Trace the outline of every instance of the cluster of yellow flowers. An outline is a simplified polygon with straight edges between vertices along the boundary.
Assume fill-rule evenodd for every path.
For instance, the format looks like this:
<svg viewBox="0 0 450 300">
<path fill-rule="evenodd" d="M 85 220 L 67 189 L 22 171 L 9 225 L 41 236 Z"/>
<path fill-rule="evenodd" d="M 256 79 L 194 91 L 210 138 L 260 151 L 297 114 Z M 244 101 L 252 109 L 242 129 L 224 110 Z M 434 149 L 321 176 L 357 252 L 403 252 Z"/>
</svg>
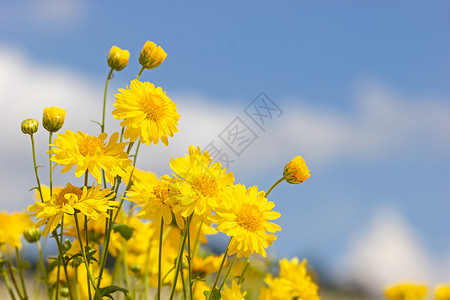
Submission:
<svg viewBox="0 0 450 300">
<path fill-rule="evenodd" d="M 40 274 L 46 286 L 49 299 L 67 298 L 74 299 L 99 299 L 117 293 L 125 293 L 128 299 L 147 298 L 151 292 L 156 293 L 156 299 L 173 299 L 177 294 L 186 299 L 243 299 L 248 292 L 243 290 L 244 277 L 251 256 L 257 254 L 265 258 L 267 247 L 272 244 L 281 227 L 271 222 L 281 216 L 273 210 L 276 205 L 267 198 L 274 187 L 284 180 L 295 185 L 304 181 L 310 176 L 304 160 L 299 155 L 286 165 L 282 177 L 266 192 L 259 190 L 257 186 L 248 187 L 235 183 L 234 175 L 197 146 L 191 145 L 186 156 L 170 159 L 171 175 L 158 176 L 135 168 L 139 148 L 142 143 L 146 145 L 162 143 L 166 145 L 178 130 L 177 126 L 180 118 L 176 105 L 161 88 L 139 80 L 144 70 L 157 68 L 167 57 L 164 49 L 147 40 L 138 58 L 142 67 L 136 79 L 115 95 L 113 118 L 121 120 L 122 132 L 105 133 L 105 112 L 107 87 L 114 71 L 123 70 L 128 64 L 130 53 L 115 46 L 111 48 L 106 60 L 110 68 L 106 83 L 101 134 L 95 135 L 67 130 L 53 139 L 52 135 L 61 129 L 65 120 L 65 110 L 55 107 L 45 108 L 42 122 L 49 135 L 49 187 L 41 185 L 35 155 L 34 135 L 40 127 L 37 120 L 27 119 L 21 123 L 22 132 L 30 135 L 37 186 L 35 203 L 27 208 L 31 215 L 22 212 L 11 216 L 0 212 L 0 241 L 17 250 L 21 248 L 20 238 L 24 231 L 26 240 L 38 244 L 40 258 Z M 267 275 L 260 299 L 319 299 L 316 286 L 307 274 L 304 261 L 300 265 L 297 259 L 280 261 L 280 278 Z M 214 255 L 204 246 L 207 242 L 206 236 L 219 232 L 229 235 L 229 244 L 222 255 Z M 58 257 L 49 263 L 43 259 L 39 242 L 41 225 L 43 237 L 51 234 L 58 247 Z M 68 183 L 63 187 L 53 187 L 53 168 L 60 165 L 62 174 L 75 168 L 74 175 L 84 179 L 83 184 Z M 21 300 L 28 298 L 25 287 L 11 286 L 2 260 L 1 271 L 13 300 L 16 292 Z M 239 258 L 243 260 L 242 267 L 234 281 L 227 278 Z M 112 271 L 105 267 L 109 255 L 114 257 L 115 267 Z M 124 209 L 126 201 L 133 205 L 127 213 Z M 37 217 L 33 223 L 30 216 Z M 221 274 L 228 267 L 226 275 Z M 130 154 L 135 146 L 135 154 Z"/>
<path fill-rule="evenodd" d="M 401 283 L 394 285 L 388 286 L 385 290 L 385 297 L 390 300 L 420 300 L 424 299 L 427 295 L 427 285 L 408 283 Z M 450 300 L 450 285 L 439 284 L 435 287 L 434 294 L 434 300 Z"/>
</svg>

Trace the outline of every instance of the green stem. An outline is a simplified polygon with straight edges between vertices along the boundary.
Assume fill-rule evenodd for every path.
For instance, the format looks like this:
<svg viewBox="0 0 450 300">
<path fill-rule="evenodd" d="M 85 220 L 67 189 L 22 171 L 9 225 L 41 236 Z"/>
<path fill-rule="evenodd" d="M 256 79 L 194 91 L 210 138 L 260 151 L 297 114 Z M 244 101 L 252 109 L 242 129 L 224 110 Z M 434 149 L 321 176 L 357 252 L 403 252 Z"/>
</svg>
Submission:
<svg viewBox="0 0 450 300">
<path fill-rule="evenodd" d="M 47 294 L 50 300 L 51 298 L 51 287 L 48 278 L 47 269 L 46 271 L 45 263 L 43 257 L 41 244 L 38 240 L 36 243 L 38 251 L 40 267 L 42 272 L 43 279 L 45 283 L 47 290 Z"/>
<path fill-rule="evenodd" d="M 138 79 L 138 81 L 141 75 L 145 69 L 146 68 L 142 67 L 139 72 L 136 79 Z"/>
<path fill-rule="evenodd" d="M 230 237 L 230 239 L 224 254 L 224 256 L 221 263 L 220 267 L 217 273 L 215 281 L 211 290 L 210 296 L 209 299 L 210 300 L 212 299 L 212 297 L 214 290 L 217 285 L 220 275 L 220 274 L 222 270 L 227 257 L 228 250 L 232 239 L 232 237 Z"/>
<path fill-rule="evenodd" d="M 106 105 L 107 93 L 109 82 L 113 77 L 113 68 L 111 68 L 106 81 L 104 94 L 103 105 L 103 111 L 102 120 L 101 131 L 103 134 L 105 127 L 105 115 Z"/>
<path fill-rule="evenodd" d="M 13 291 L 11 287 L 11 284 L 5 270 L 3 266 L 2 267 L 1 274 L 4 280 L 9 293 L 12 300 L 16 300 L 16 298 Z"/>
<path fill-rule="evenodd" d="M 246 259 L 243 266 L 242 271 L 239 277 L 239 280 L 237 284 L 240 285 L 242 284 L 244 279 L 244 275 L 248 267 L 250 262 L 249 261 L 249 257 L 246 257 Z"/>
<path fill-rule="evenodd" d="M 43 196 L 42 193 L 41 186 L 38 174 L 38 168 L 36 162 L 35 148 L 35 144 L 33 134 L 30 134 L 32 146 L 33 161 L 35 174 L 38 186 L 38 190 L 41 198 L 41 201 L 44 202 Z"/>
<path fill-rule="evenodd" d="M 271 191 L 280 183 L 286 179 L 283 177 L 281 178 L 274 183 L 269 189 L 265 195 L 266 199 L 267 198 Z"/>
<path fill-rule="evenodd" d="M 220 292 L 224 285 L 234 265 L 237 258 L 237 257 L 235 254 L 231 264 L 219 288 L 219 292 Z"/>
<path fill-rule="evenodd" d="M 194 246 L 193 255 L 191 256 L 195 257 L 197 253 L 201 231 L 203 224 L 203 220 L 202 220 L 199 226 L 199 227 L 196 237 Z"/>
<path fill-rule="evenodd" d="M 19 288 L 18 287 L 17 283 L 15 279 L 14 274 L 11 267 L 10 263 L 8 262 L 7 264 L 9 273 L 14 287 L 20 299 L 23 299 L 23 297 L 21 293 Z"/>
<path fill-rule="evenodd" d="M 122 264 L 124 277 L 126 288 L 129 291 L 131 291 L 130 278 L 129 273 L 128 275 L 127 258 L 127 248 L 126 241 L 123 237 L 122 240 L 122 260 L 123 266 Z"/>
<path fill-rule="evenodd" d="M 49 183 L 50 193 L 50 198 L 52 195 L 53 180 L 52 171 L 53 171 L 51 158 L 52 154 L 49 154 L 49 163 L 50 179 Z M 51 145 L 53 141 L 52 135 L 53 137 L 53 132 L 49 132 L 49 151 L 53 150 L 52 149 Z"/>
<path fill-rule="evenodd" d="M 192 268 L 191 259 L 192 259 L 191 254 L 191 246 L 190 231 L 190 227 L 189 225 L 187 232 L 187 243 L 188 257 L 187 255 L 188 267 L 188 279 L 190 296 L 190 300 L 192 300 L 193 295 L 192 286 L 192 280 L 191 276 L 192 272 Z"/>
<path fill-rule="evenodd" d="M 17 267 L 19 271 L 19 276 L 21 284 L 22 289 L 24 294 L 24 299 L 28 299 L 25 283 L 23 275 L 23 268 L 20 256 L 19 250 L 16 246 L 15 249 L 15 250 L 17 261 Z"/>
<path fill-rule="evenodd" d="M 176 260 L 174 277 L 173 280 L 170 293 L 169 300 L 172 300 L 174 296 L 176 285 L 182 262 L 183 258 L 183 252 L 185 245 L 187 237 L 187 232 L 189 229 L 192 216 L 189 216 L 187 220 L 186 226 L 182 233 L 181 241 Z"/>
<path fill-rule="evenodd" d="M 62 262 L 64 271 L 65 273 L 67 285 L 69 292 L 69 299 L 73 300 L 73 297 L 69 282 L 69 278 L 66 264 L 64 260 L 62 249 L 62 243 L 58 238 L 56 228 L 52 233 L 53 238 L 55 239 L 57 243 L 58 253 L 59 254 L 58 259 L 58 269 L 59 271 L 60 265 L 61 261 Z M 58 299 L 59 279 L 59 272 L 58 270 L 55 298 L 56 299 Z M 63 219 L 61 222 L 61 231 L 63 227 Z M 62 238 L 62 232 L 61 234 L 61 240 Z"/>
<path fill-rule="evenodd" d="M 89 265 L 89 261 L 88 261 L 86 256 L 85 249 L 84 249 L 81 237 L 79 226 L 77 215 L 77 212 L 75 212 L 74 216 L 77 233 L 78 238 L 80 243 L 80 246 L 85 265 L 86 267 L 87 273 L 89 280 L 93 287 L 95 291 L 95 293 L 98 298 L 98 299 L 102 299 L 101 295 L 97 288 L 96 287 L 95 282 L 92 276 Z"/>
<path fill-rule="evenodd" d="M 160 229 L 159 244 L 158 263 L 158 281 L 157 296 L 157 300 L 160 300 L 161 298 L 161 284 L 162 286 L 161 277 L 162 259 L 162 255 L 163 235 L 163 229 L 164 221 L 163 223 L 163 218 L 161 215 Z M 147 282 L 146 285 L 147 286 L 148 286 Z"/>
<path fill-rule="evenodd" d="M 88 228 L 88 221 L 87 216 L 84 216 L 84 225 L 85 235 L 86 245 L 89 246 Z M 88 291 L 89 297 L 91 300 L 91 288 L 89 283 L 89 279 L 87 279 Z M 85 187 L 87 183 L 88 172 L 86 172 L 85 181 Z M 90 258 L 88 261 L 88 265 L 90 265 Z"/>
</svg>

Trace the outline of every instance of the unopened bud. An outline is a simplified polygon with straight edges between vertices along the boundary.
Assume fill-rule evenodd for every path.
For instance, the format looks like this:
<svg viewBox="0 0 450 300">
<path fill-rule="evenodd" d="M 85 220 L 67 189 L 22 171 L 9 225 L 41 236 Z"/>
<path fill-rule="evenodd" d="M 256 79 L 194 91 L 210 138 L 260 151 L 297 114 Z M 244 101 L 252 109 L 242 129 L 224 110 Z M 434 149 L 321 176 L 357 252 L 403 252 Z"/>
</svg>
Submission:
<svg viewBox="0 0 450 300">
<path fill-rule="evenodd" d="M 69 297 L 69 291 L 68 287 L 62 287 L 60 290 L 60 296 L 65 298 Z"/>
<path fill-rule="evenodd" d="M 283 174 L 284 177 L 287 182 L 293 184 L 297 184 L 301 183 L 310 177 L 310 173 L 309 169 L 306 165 L 305 161 L 301 156 L 297 156 L 293 159 L 285 166 Z"/>
<path fill-rule="evenodd" d="M 142 66 L 147 69 L 152 69 L 157 67 L 164 61 L 167 56 L 167 54 L 161 47 L 156 45 L 154 42 L 148 41 L 147 41 L 143 47 L 140 53 L 139 61 Z"/>
<path fill-rule="evenodd" d="M 23 234 L 26 241 L 30 243 L 35 243 L 40 240 L 41 236 L 41 232 L 39 228 L 38 228 L 33 227 L 26 230 L 25 230 Z"/>
<path fill-rule="evenodd" d="M 128 63 L 130 55 L 129 51 L 125 50 L 122 50 L 121 48 L 114 46 L 113 45 L 107 57 L 107 61 L 109 66 L 113 69 L 117 71 L 119 71 L 126 67 Z"/>
<path fill-rule="evenodd" d="M 60 129 L 61 129 L 64 123 L 65 119 L 66 111 L 63 109 L 57 107 L 51 106 L 53 107 L 44 108 L 43 119 L 43 126 L 47 131 L 52 132 L 56 132 Z"/>
<path fill-rule="evenodd" d="M 31 119 L 25 119 L 21 124 L 21 129 L 24 134 L 28 134 L 31 135 L 37 132 L 39 124 L 37 120 L 33 119 L 29 118 Z"/>
</svg>

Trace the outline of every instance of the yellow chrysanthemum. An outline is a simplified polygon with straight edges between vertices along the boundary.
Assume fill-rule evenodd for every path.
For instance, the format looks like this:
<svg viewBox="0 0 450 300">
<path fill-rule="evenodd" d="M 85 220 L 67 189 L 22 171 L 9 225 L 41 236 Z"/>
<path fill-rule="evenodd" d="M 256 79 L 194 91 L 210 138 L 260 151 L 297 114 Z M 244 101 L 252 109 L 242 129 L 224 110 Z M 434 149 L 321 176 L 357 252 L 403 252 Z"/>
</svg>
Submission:
<svg viewBox="0 0 450 300">
<path fill-rule="evenodd" d="M 0 250 L 4 243 L 12 248 L 16 248 L 20 249 L 22 245 L 21 243 L 21 239 L 23 232 L 33 226 L 32 222 L 29 215 L 25 212 L 18 212 L 10 214 L 4 212 L 0 212 Z"/>
<path fill-rule="evenodd" d="M 114 106 L 113 114 L 114 118 L 123 120 L 119 125 L 126 126 L 124 136 L 132 142 L 138 139 L 147 145 L 153 142 L 156 146 L 160 139 L 164 145 L 168 146 L 168 136 L 173 137 L 174 133 L 178 132 L 177 126 L 180 116 L 177 111 L 176 105 L 166 94 L 161 87 L 156 88 L 151 82 L 142 82 L 136 79 L 131 82 L 129 88 L 123 89 L 119 89 L 119 93 L 115 95 L 116 99 Z"/>
<path fill-rule="evenodd" d="M 68 183 L 65 188 L 61 189 L 58 193 L 54 194 L 48 201 L 41 202 L 35 200 L 35 204 L 28 207 L 28 211 L 32 212 L 36 215 L 38 222 L 35 226 L 40 226 L 47 223 L 43 231 L 43 235 L 46 236 L 55 229 L 60 222 L 64 214 L 74 215 L 76 209 L 82 214 L 94 220 L 98 220 L 101 214 L 108 218 L 107 211 L 118 204 L 114 201 L 109 200 L 115 196 L 110 189 L 105 189 L 101 190 L 101 185 L 88 189 L 85 187 L 81 189 Z"/>
<path fill-rule="evenodd" d="M 435 291 L 435 300 L 450 300 L 450 285 L 448 285 L 440 284 L 436 286 Z"/>
<path fill-rule="evenodd" d="M 172 222 L 172 208 L 175 206 L 176 196 L 180 193 L 176 190 L 165 181 L 159 181 L 157 182 L 135 182 L 127 194 L 129 200 L 138 204 L 136 207 L 140 206 L 140 210 L 136 217 L 143 218 L 152 219 L 158 222 L 163 219 L 165 224 L 168 225 Z M 179 227 L 183 227 L 184 222 L 180 213 L 174 215 L 175 219 Z"/>
<path fill-rule="evenodd" d="M 207 225 L 211 224 L 210 218 L 212 214 L 211 208 L 213 204 L 221 201 L 223 190 L 232 185 L 234 181 L 234 177 L 232 173 L 226 173 L 226 169 L 218 162 L 213 162 L 207 150 L 203 154 L 198 146 L 196 149 L 192 144 L 189 148 L 189 153 L 183 157 L 179 157 L 176 159 L 171 159 L 170 164 L 171 168 L 177 177 L 173 184 L 178 188 L 180 192 L 179 197 L 180 199 L 173 212 L 180 212 L 185 217 L 190 217 L 193 213 L 193 224 L 202 221 Z"/>
<path fill-rule="evenodd" d="M 284 177 L 287 182 L 293 184 L 298 184 L 303 182 L 310 177 L 310 173 L 309 169 L 306 165 L 305 161 L 301 156 L 297 156 L 293 159 L 285 166 L 283 174 Z"/>
<path fill-rule="evenodd" d="M 126 175 L 122 178 L 123 182 L 127 185 L 130 184 L 130 178 L 132 175 L 131 182 L 134 184 L 138 182 L 153 183 L 157 183 L 161 180 L 155 174 L 149 171 L 144 171 L 137 168 L 135 168 L 131 165 L 129 165 L 126 170 Z"/>
<path fill-rule="evenodd" d="M 222 294 L 221 300 L 243 300 L 247 293 L 245 290 L 242 294 L 240 290 L 241 286 L 239 285 L 234 281 L 232 281 L 232 283 L 231 288 L 228 288 L 225 284 L 225 286 L 221 294 Z"/>
<path fill-rule="evenodd" d="M 385 289 L 384 294 L 387 299 L 392 300 L 420 300 L 425 298 L 427 294 L 427 288 L 425 285 L 406 283 L 402 283 L 404 284 L 399 284 L 390 286 Z"/>
<path fill-rule="evenodd" d="M 102 132 L 98 137 L 87 135 L 80 131 L 76 133 L 66 129 L 65 134 L 57 134 L 58 138 L 54 140 L 53 149 L 48 153 L 54 154 L 51 159 L 57 164 L 65 166 L 61 172 L 64 173 L 68 171 L 76 164 L 75 175 L 78 177 L 83 176 L 87 170 L 96 179 L 97 183 L 101 183 L 102 174 L 101 170 L 105 170 L 106 179 L 109 183 L 113 183 L 115 176 L 125 176 L 125 170 L 131 162 L 127 153 L 123 151 L 126 143 L 118 143 L 119 135 L 117 132 L 112 134 L 107 145 L 106 142 L 107 134 Z"/>
<path fill-rule="evenodd" d="M 274 203 L 266 199 L 264 191 L 258 192 L 256 185 L 247 189 L 244 185 L 239 184 L 226 189 L 221 203 L 214 207 L 216 215 L 212 217 L 213 221 L 217 224 L 216 230 L 222 232 L 232 237 L 229 246 L 229 255 L 236 253 L 239 258 L 243 256 L 247 257 L 255 253 L 266 255 L 265 249 L 276 240 L 276 235 L 267 233 L 273 233 L 281 230 L 281 227 L 268 221 L 279 218 L 281 213 L 272 211 Z"/>
</svg>

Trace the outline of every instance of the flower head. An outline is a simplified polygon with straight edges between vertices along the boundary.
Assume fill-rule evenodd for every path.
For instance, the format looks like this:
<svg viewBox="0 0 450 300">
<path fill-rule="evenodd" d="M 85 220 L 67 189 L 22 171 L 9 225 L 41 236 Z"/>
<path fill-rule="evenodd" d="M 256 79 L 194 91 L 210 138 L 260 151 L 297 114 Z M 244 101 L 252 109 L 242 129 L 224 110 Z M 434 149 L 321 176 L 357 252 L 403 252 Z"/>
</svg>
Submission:
<svg viewBox="0 0 450 300">
<path fill-rule="evenodd" d="M 125 50 L 122 50 L 121 48 L 114 46 L 113 45 L 107 57 L 107 59 L 108 65 L 113 69 L 117 71 L 119 71 L 126 67 L 128 63 L 130 55 L 129 51 Z"/>
<path fill-rule="evenodd" d="M 114 106 L 113 114 L 114 118 L 124 120 L 119 124 L 126 127 L 124 137 L 129 138 L 132 142 L 140 138 L 142 142 L 148 145 L 153 142 L 156 146 L 160 139 L 164 145 L 168 146 L 168 136 L 173 137 L 174 133 L 178 132 L 177 126 L 180 116 L 177 111 L 176 105 L 166 94 L 160 87 L 156 88 L 152 83 L 146 82 L 142 82 L 136 79 L 131 82 L 130 86 L 125 89 L 119 89 L 120 93 L 115 95 L 116 99 Z"/>
<path fill-rule="evenodd" d="M 225 285 L 224 289 L 222 292 L 222 296 L 221 300 L 240 300 L 244 299 L 244 298 L 247 293 L 245 290 L 242 294 L 240 290 L 241 286 L 239 285 L 233 280 L 232 283 L 231 287 L 229 288 Z"/>
<path fill-rule="evenodd" d="M 156 45 L 155 43 L 151 41 L 147 41 L 144 45 L 142 49 L 140 54 L 139 61 L 142 66 L 147 69 L 152 69 L 157 67 L 164 61 L 167 56 L 167 54 L 161 47 Z"/>
<path fill-rule="evenodd" d="M 44 108 L 43 119 L 43 127 L 50 132 L 56 132 L 61 129 L 64 123 L 65 119 L 66 111 L 63 109 L 56 107 L 53 106 L 51 107 Z"/>
<path fill-rule="evenodd" d="M 272 211 L 274 203 L 266 199 L 264 191 L 258 192 L 256 185 L 247 189 L 244 185 L 239 184 L 226 189 L 222 201 L 213 208 L 217 214 L 211 218 L 217 225 L 216 230 L 222 232 L 232 237 L 229 246 L 229 255 L 236 253 L 239 258 L 243 256 L 249 257 L 251 254 L 258 253 L 265 257 L 266 253 L 265 249 L 277 239 L 275 234 L 268 234 L 281 230 L 281 227 L 268 221 L 279 218 L 280 213 Z"/>
<path fill-rule="evenodd" d="M 82 176 L 87 171 L 96 179 L 97 183 L 101 183 L 102 174 L 101 170 L 105 170 L 106 179 L 109 183 L 113 183 L 116 175 L 125 176 L 125 170 L 131 162 L 128 158 L 128 154 L 123 151 L 126 143 L 118 143 L 119 134 L 117 132 L 112 134 L 107 144 L 105 141 L 108 135 L 104 132 L 98 136 L 91 136 L 79 131 L 76 133 L 66 129 L 65 134 L 58 134 L 58 138 L 54 140 L 53 149 L 48 153 L 53 154 L 51 160 L 60 165 L 66 166 L 60 171 L 64 173 L 68 171 L 75 165 L 77 165 L 75 175 L 78 177 Z"/>
<path fill-rule="evenodd" d="M 24 134 L 27 134 L 31 135 L 37 132 L 39 124 L 37 120 L 29 118 L 30 119 L 25 119 L 21 124 L 21 129 Z"/>
<path fill-rule="evenodd" d="M 425 298 L 427 293 L 427 288 L 425 285 L 406 283 L 402 283 L 404 284 L 399 284 L 390 286 L 385 289 L 384 294 L 387 299 L 392 300 L 420 300 Z"/>
<path fill-rule="evenodd" d="M 310 173 L 308 167 L 307 167 L 304 159 L 301 156 L 297 156 L 289 162 L 285 167 L 284 170 L 283 175 L 285 179 L 288 183 L 295 184 L 301 183 L 310 177 Z"/>
<path fill-rule="evenodd" d="M 97 221 L 101 215 L 108 217 L 107 211 L 118 204 L 114 201 L 110 201 L 114 196 L 110 189 L 105 189 L 101 190 L 101 185 L 94 186 L 89 189 L 86 186 L 81 189 L 68 183 L 65 188 L 56 193 L 48 200 L 43 202 L 35 201 L 35 204 L 28 207 L 28 211 L 33 212 L 38 221 L 36 226 L 46 225 L 43 231 L 43 235 L 46 236 L 55 229 L 60 222 L 64 214 L 72 215 L 77 211 L 89 218 Z"/>
<path fill-rule="evenodd" d="M 436 286 L 435 291 L 435 299 L 438 300 L 450 300 L 450 285 L 449 285 L 440 284 Z"/>
<path fill-rule="evenodd" d="M 21 238 L 24 231 L 32 227 L 32 222 L 29 215 L 25 212 L 18 212 L 10 214 L 4 212 L 0 212 L 0 245 L 5 244 L 13 248 L 21 248 Z"/>
</svg>

